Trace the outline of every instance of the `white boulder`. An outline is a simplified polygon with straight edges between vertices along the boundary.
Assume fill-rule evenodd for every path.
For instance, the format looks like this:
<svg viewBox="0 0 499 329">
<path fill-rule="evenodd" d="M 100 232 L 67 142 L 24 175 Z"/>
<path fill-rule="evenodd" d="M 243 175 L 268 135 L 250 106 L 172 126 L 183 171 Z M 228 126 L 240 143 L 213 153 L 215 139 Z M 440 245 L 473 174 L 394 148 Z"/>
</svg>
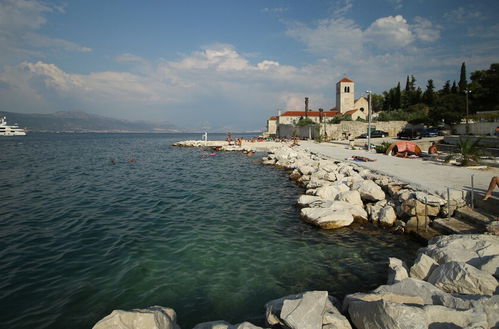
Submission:
<svg viewBox="0 0 499 329">
<path fill-rule="evenodd" d="M 102 319 L 93 326 L 93 329 L 131 329 L 129 328 L 137 329 L 181 329 L 176 323 L 176 312 L 172 309 L 159 306 L 153 306 L 145 309 L 136 309 L 128 311 L 120 310 L 115 310 L 110 314 Z"/>
<path fill-rule="evenodd" d="M 451 261 L 437 267 L 431 274 L 428 279 L 428 281 L 443 291 L 451 293 L 470 294 L 493 295 L 499 282 L 491 275 L 480 270 L 466 263 Z"/>
<path fill-rule="evenodd" d="M 369 302 L 363 301 L 352 301 L 349 305 L 348 312 L 352 322 L 357 329 L 428 329 L 428 324 L 424 310 L 420 307 L 390 302 L 382 300 Z"/>
<path fill-rule="evenodd" d="M 370 180 L 355 181 L 352 185 L 352 190 L 358 190 L 363 200 L 376 201 L 385 199 L 385 194 L 379 185 Z"/>
<path fill-rule="evenodd" d="M 316 192 L 316 196 L 323 198 L 321 199 L 330 200 L 335 200 L 337 195 L 341 193 L 341 192 L 348 191 L 349 189 L 346 185 L 342 184 L 337 184 L 335 185 L 325 185 L 318 188 L 317 188 Z"/>
<path fill-rule="evenodd" d="M 499 255 L 499 236 L 480 234 L 466 234 L 464 235 L 456 235 L 440 236 L 430 240 L 427 247 L 420 250 L 421 252 L 426 254 L 441 264 L 451 261 L 464 262 L 473 266 L 481 269 L 492 275 L 496 274 L 497 269 L 493 265 L 495 256 Z M 492 263 L 488 266 L 486 265 Z"/>
<path fill-rule="evenodd" d="M 393 226 L 397 218 L 396 212 L 392 206 L 387 205 L 381 209 L 380 210 L 378 214 L 378 220 L 381 225 L 386 226 Z"/>
<path fill-rule="evenodd" d="M 340 192 L 340 193 L 336 195 L 335 199 L 341 201 L 347 202 L 351 204 L 359 205 L 359 206 L 363 207 L 363 203 L 359 192 L 354 190 L 347 190 L 349 191 Z"/>
<path fill-rule="evenodd" d="M 407 278 L 408 278 L 408 272 L 407 268 L 405 264 L 402 260 L 392 257 L 389 257 L 389 262 L 388 277 L 387 284 L 391 284 L 402 281 L 403 280 Z"/>
<path fill-rule="evenodd" d="M 432 272 L 438 265 L 438 264 L 434 259 L 423 253 L 419 253 L 413 265 L 410 269 L 410 276 L 414 278 L 422 280 L 426 280 Z"/>
</svg>

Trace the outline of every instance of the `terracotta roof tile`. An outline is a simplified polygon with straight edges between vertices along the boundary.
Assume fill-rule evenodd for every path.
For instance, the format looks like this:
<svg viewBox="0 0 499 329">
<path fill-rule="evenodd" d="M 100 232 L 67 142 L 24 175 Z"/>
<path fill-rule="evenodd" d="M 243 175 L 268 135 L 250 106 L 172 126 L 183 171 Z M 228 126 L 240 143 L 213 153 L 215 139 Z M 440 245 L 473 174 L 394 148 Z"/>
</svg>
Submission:
<svg viewBox="0 0 499 329">
<path fill-rule="evenodd" d="M 301 117 L 305 117 L 306 115 L 305 111 L 288 111 L 280 115 L 283 116 L 290 116 Z M 332 117 L 338 114 L 340 112 L 330 111 L 323 111 L 322 114 L 325 117 Z M 318 117 L 320 116 L 320 112 L 318 111 L 308 111 L 308 116 L 311 117 Z"/>
<path fill-rule="evenodd" d="M 353 82 L 353 81 L 349 79 L 346 77 L 345 77 L 338 82 Z"/>
</svg>

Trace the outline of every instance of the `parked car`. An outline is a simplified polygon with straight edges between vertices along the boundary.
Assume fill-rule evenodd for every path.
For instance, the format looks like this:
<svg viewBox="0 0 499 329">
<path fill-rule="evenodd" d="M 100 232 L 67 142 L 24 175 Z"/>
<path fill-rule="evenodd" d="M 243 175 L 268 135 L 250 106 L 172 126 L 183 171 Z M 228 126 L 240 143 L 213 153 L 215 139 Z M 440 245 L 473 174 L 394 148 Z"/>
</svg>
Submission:
<svg viewBox="0 0 499 329">
<path fill-rule="evenodd" d="M 388 133 L 384 131 L 380 130 L 375 130 L 371 132 L 371 138 L 383 138 L 388 136 Z M 368 136 L 368 134 L 366 133 L 359 135 L 358 138 L 367 138 Z"/>
<path fill-rule="evenodd" d="M 422 137 L 421 131 L 416 129 L 407 128 L 405 129 L 404 129 L 397 134 L 397 137 L 400 139 L 421 139 Z"/>
<path fill-rule="evenodd" d="M 428 128 L 423 130 L 422 135 L 424 137 L 435 137 L 439 135 L 439 130 L 436 128 Z"/>
</svg>

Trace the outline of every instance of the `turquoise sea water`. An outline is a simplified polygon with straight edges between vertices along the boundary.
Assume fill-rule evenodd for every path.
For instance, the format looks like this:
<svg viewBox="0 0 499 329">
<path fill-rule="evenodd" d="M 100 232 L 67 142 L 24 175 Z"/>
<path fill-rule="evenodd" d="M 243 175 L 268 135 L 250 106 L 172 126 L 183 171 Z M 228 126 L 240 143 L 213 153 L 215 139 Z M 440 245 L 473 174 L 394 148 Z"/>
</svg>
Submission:
<svg viewBox="0 0 499 329">
<path fill-rule="evenodd" d="M 199 322 L 222 319 L 235 323 L 246 320 L 263 325 L 264 303 L 272 299 L 309 290 L 327 290 L 337 296 L 371 289 L 386 281 L 387 256 L 395 256 L 411 262 L 419 245 L 406 237 L 366 227 L 347 228 L 325 232 L 301 222 L 294 204 L 303 191 L 292 183 L 285 172 L 259 163 L 260 157 L 247 157 L 239 153 L 220 153 L 210 158 L 204 150 L 171 147 L 176 140 L 200 139 L 200 135 L 148 134 L 32 134 L 27 137 L 0 138 L 0 274 L 0 328 L 88 328 L 115 308 L 128 309 L 159 305 L 171 307 L 177 311 L 180 327 L 189 328 Z"/>
</svg>

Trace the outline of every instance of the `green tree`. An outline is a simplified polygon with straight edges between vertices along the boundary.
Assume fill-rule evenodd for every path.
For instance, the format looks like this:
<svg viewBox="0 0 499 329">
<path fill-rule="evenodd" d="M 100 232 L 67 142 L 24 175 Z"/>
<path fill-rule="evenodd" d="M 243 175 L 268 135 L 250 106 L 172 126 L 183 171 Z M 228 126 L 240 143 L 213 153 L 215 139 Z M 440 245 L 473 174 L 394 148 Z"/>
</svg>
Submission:
<svg viewBox="0 0 499 329">
<path fill-rule="evenodd" d="M 384 99 L 383 95 L 375 94 L 371 94 L 371 100 L 372 110 L 375 112 L 377 112 L 383 109 L 383 101 Z"/>
<path fill-rule="evenodd" d="M 460 122 L 465 115 L 465 100 L 464 95 L 460 94 L 450 94 L 448 95 L 441 96 L 436 99 L 433 107 L 429 111 L 428 116 L 433 123 L 433 124 L 437 124 L 443 121 L 447 124 L 455 124 Z"/>
<path fill-rule="evenodd" d="M 430 106 L 432 106 L 434 102 L 435 98 L 435 95 L 433 81 L 434 80 L 430 79 L 427 84 L 426 89 L 424 93 L 423 98 L 424 103 Z"/>
<path fill-rule="evenodd" d="M 400 82 L 398 82 L 397 86 L 394 92 L 394 98 L 393 105 L 395 109 L 400 109 L 401 107 L 401 95 Z"/>
<path fill-rule="evenodd" d="M 451 91 L 450 80 L 447 80 L 442 89 L 439 91 L 440 95 L 447 95 L 451 93 Z"/>
<path fill-rule="evenodd" d="M 469 95 L 472 101 L 472 105 L 469 109 L 484 111 L 499 110 L 499 63 L 493 63 L 488 70 L 482 70 L 476 71 L 471 74 L 471 82 L 470 86 L 471 94 Z"/>
<path fill-rule="evenodd" d="M 468 86 L 468 84 L 466 76 L 466 67 L 464 61 L 461 66 L 460 77 L 460 79 L 458 84 L 459 90 L 459 92 L 464 92 L 464 90 L 467 90 Z"/>
<path fill-rule="evenodd" d="M 453 94 L 457 94 L 458 92 L 458 88 L 456 84 L 456 82 L 454 79 L 451 89 L 451 93 Z"/>
</svg>

